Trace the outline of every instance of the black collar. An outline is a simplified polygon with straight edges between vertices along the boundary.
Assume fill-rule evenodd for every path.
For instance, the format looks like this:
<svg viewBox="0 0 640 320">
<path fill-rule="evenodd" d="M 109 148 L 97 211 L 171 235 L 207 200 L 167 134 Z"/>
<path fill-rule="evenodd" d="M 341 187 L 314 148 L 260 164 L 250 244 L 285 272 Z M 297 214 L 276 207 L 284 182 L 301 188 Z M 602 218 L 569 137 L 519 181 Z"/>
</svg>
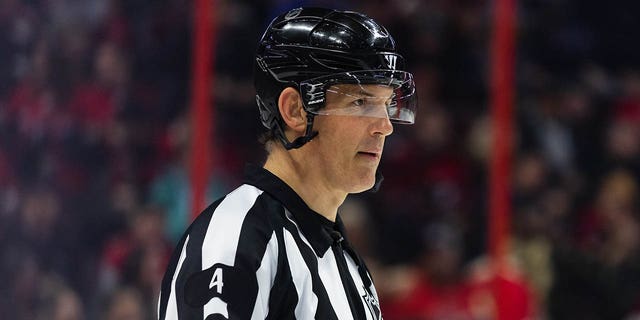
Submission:
<svg viewBox="0 0 640 320">
<path fill-rule="evenodd" d="M 344 226 L 339 215 L 337 215 L 335 223 L 309 208 L 300 196 L 288 185 L 274 174 L 264 168 L 253 165 L 248 165 L 245 170 L 245 183 L 255 186 L 263 190 L 282 203 L 293 215 L 296 222 L 307 239 L 318 257 L 322 257 L 334 242 L 330 232 L 337 231 L 346 239 Z"/>
</svg>

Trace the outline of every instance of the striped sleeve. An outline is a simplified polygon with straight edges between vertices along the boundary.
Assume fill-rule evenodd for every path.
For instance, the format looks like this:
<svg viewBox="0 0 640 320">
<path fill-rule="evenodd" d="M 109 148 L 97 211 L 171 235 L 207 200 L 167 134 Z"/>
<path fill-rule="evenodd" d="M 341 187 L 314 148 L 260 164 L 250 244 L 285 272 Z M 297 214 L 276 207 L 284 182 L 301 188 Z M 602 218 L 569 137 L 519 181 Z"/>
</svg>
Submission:
<svg viewBox="0 0 640 320">
<path fill-rule="evenodd" d="M 277 268 L 278 246 L 276 236 L 267 216 L 264 212 L 265 201 L 261 190 L 249 185 L 243 185 L 206 209 L 188 229 L 175 251 L 163 279 L 158 310 L 159 320 L 196 319 L 264 319 L 268 313 L 269 295 Z"/>
</svg>

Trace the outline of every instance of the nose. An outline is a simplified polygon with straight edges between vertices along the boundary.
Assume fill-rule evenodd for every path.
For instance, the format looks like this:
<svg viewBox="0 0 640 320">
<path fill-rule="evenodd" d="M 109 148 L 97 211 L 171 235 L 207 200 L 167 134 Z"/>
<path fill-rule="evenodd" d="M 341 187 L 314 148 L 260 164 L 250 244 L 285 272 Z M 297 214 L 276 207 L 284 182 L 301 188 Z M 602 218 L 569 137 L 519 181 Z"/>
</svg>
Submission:
<svg viewBox="0 0 640 320">
<path fill-rule="evenodd" d="M 388 116 L 379 118 L 374 118 L 373 117 L 374 121 L 371 127 L 371 132 L 373 136 L 377 135 L 386 136 L 390 135 L 393 131 L 393 125 L 390 120 Z"/>
</svg>

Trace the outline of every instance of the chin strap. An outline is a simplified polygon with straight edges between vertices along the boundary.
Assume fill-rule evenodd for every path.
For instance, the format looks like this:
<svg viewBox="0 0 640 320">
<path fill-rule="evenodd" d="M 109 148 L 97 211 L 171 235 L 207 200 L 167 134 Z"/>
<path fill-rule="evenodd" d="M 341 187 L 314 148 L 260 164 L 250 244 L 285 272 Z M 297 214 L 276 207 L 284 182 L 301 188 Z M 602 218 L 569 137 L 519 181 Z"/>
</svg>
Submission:
<svg viewBox="0 0 640 320">
<path fill-rule="evenodd" d="M 277 131 L 276 133 L 286 150 L 295 149 L 302 147 L 305 144 L 310 141 L 318 135 L 318 131 L 313 131 L 313 126 L 314 114 L 310 113 L 307 113 L 307 119 L 305 133 L 304 135 L 297 138 L 291 142 L 284 136 L 284 131 L 278 122 L 276 120 Z"/>
</svg>

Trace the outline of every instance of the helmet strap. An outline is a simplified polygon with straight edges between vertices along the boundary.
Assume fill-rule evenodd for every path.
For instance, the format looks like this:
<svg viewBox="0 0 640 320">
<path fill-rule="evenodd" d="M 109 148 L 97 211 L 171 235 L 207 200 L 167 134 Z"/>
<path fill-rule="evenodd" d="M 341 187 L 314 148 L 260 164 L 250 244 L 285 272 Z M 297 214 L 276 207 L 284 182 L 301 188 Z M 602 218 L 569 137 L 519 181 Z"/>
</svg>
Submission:
<svg viewBox="0 0 640 320">
<path fill-rule="evenodd" d="M 314 114 L 307 112 L 306 118 L 307 118 L 305 133 L 303 136 L 301 136 L 290 142 L 286 137 L 283 129 L 279 121 L 276 121 L 277 131 L 277 135 L 282 143 L 286 150 L 296 149 L 301 147 L 305 144 L 310 141 L 318 135 L 318 131 L 313 131 Z"/>
</svg>

